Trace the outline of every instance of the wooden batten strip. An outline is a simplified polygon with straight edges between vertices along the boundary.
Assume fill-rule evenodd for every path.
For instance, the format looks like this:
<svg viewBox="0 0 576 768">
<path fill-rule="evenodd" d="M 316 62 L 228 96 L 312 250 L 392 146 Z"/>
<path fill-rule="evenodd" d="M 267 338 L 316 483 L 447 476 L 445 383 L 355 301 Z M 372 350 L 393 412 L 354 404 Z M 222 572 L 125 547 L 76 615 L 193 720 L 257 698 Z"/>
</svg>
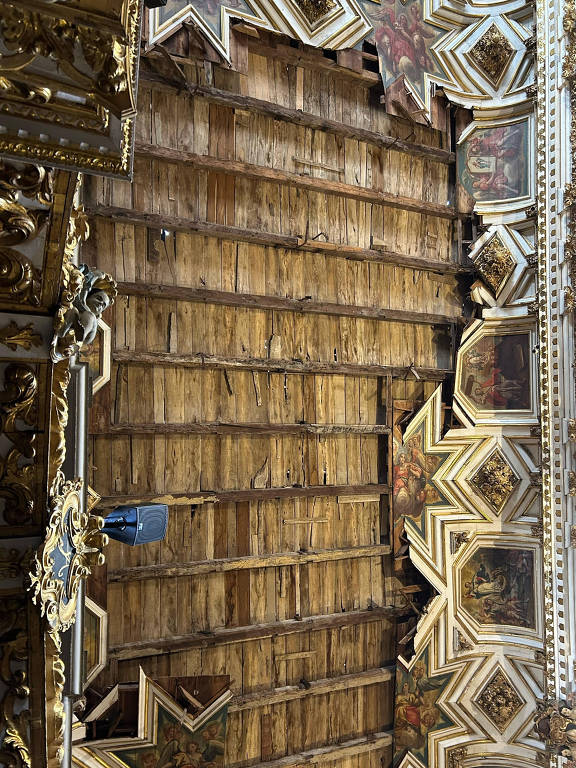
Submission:
<svg viewBox="0 0 576 768">
<path fill-rule="evenodd" d="M 453 369 L 443 369 L 419 367 L 367 365 L 348 363 L 338 363 L 260 358 L 232 358 L 205 354 L 185 355 L 166 352 L 142 352 L 116 348 L 113 352 L 113 360 L 120 363 L 145 364 L 245 370 L 305 374 L 305 373 L 331 375 L 391 376 L 403 379 L 415 372 L 421 380 L 434 381 L 443 381 L 453 375 Z"/>
<path fill-rule="evenodd" d="M 279 424 L 256 423 L 190 422 L 188 423 L 148 423 L 112 424 L 101 430 L 94 430 L 91 434 L 102 435 L 109 435 L 122 434 L 126 435 L 139 434 L 211 434 L 226 435 L 231 434 L 264 435 L 289 434 L 314 434 L 319 435 L 342 434 L 357 434 L 362 435 L 389 434 L 391 430 L 388 425 L 368 424 L 319 424 L 297 423 Z"/>
<path fill-rule="evenodd" d="M 201 97 L 212 103 L 220 104 L 232 108 L 271 116 L 275 119 L 295 124 L 365 142 L 372 145 L 401 152 L 408 155 L 423 157 L 445 164 L 454 164 L 456 154 L 445 149 L 409 142 L 396 137 L 389 136 L 329 119 L 323 118 L 308 112 L 286 107 L 264 100 L 239 94 L 208 86 L 186 83 L 179 83 L 152 72 L 141 71 L 141 78 L 147 85 L 165 91 L 171 89 L 178 94 L 185 90 L 193 97 Z"/>
<path fill-rule="evenodd" d="M 326 315 L 373 319 L 414 324 L 441 325 L 464 322 L 462 315 L 449 315 L 365 306 L 356 306 L 272 296 L 220 291 L 177 286 L 127 282 L 119 282 L 118 292 L 123 295 L 206 303 L 231 306 Z"/>
<path fill-rule="evenodd" d="M 313 240 L 306 241 L 301 237 L 283 235 L 175 216 L 137 211 L 115 206 L 93 205 L 85 207 L 88 217 L 100 217 L 143 226 L 159 230 L 163 228 L 173 231 L 179 231 L 241 242 L 247 242 L 272 247 L 296 250 L 359 261 L 382 263 L 438 274 L 453 274 L 470 273 L 471 268 L 452 262 L 447 262 L 412 256 L 378 247 L 367 249 L 349 245 Z"/>
<path fill-rule="evenodd" d="M 125 495 L 103 496 L 98 505 L 101 508 L 110 508 L 120 505 L 146 503 L 161 503 L 174 506 L 196 505 L 206 503 L 226 503 L 248 501 L 261 501 L 279 498 L 325 497 L 380 493 L 378 494 L 389 494 L 389 486 L 385 484 L 368 484 L 364 485 L 324 485 L 301 487 L 292 487 L 209 491 L 198 491 L 197 493 L 147 494 L 139 496 Z"/>
<path fill-rule="evenodd" d="M 344 690 L 348 690 L 391 681 L 394 677 L 396 667 L 382 667 L 361 672 L 313 681 L 309 681 L 307 689 L 302 686 L 285 686 L 269 692 L 265 691 L 259 691 L 233 699 L 228 708 L 228 712 L 242 711 L 299 699 L 315 695 L 331 693 Z"/>
<path fill-rule="evenodd" d="M 284 636 L 304 632 L 328 629 L 369 623 L 386 618 L 393 620 L 399 617 L 407 615 L 407 610 L 388 606 L 375 606 L 369 609 L 277 621 L 269 623 L 227 628 L 218 628 L 165 638 L 127 643 L 111 647 L 108 654 L 110 659 L 125 660 L 164 655 L 196 647 L 209 647 L 271 637 Z"/>
<path fill-rule="evenodd" d="M 234 558 L 225 558 L 194 562 L 153 564 L 121 569 L 108 574 L 108 581 L 116 582 L 138 581 L 153 578 L 168 578 L 180 576 L 193 576 L 203 574 L 296 565 L 310 563 L 355 559 L 369 557 L 382 557 L 391 555 L 391 547 L 387 545 L 368 545 L 332 550 L 305 552 L 289 552 L 247 556 Z M 308 524 L 315 523 L 314 519 L 307 519 Z"/>
<path fill-rule="evenodd" d="M 189 165 L 197 169 L 236 176 L 304 189 L 325 194 L 330 194 L 397 209 L 405 210 L 435 217 L 452 219 L 465 217 L 452 206 L 410 198 L 387 192 L 381 192 L 370 188 L 353 185 L 342 182 L 308 176 L 244 162 L 191 153 L 160 146 L 138 143 L 135 148 L 139 155 L 162 160 L 181 165 Z"/>
<path fill-rule="evenodd" d="M 251 765 L 251 768 L 289 768 L 289 766 L 314 765 L 341 760 L 348 758 L 355 758 L 359 755 L 392 746 L 393 740 L 392 732 L 380 732 L 337 744 L 331 745 L 269 761 L 265 761 Z M 236 768 L 235 764 L 231 764 L 229 768 Z"/>
</svg>

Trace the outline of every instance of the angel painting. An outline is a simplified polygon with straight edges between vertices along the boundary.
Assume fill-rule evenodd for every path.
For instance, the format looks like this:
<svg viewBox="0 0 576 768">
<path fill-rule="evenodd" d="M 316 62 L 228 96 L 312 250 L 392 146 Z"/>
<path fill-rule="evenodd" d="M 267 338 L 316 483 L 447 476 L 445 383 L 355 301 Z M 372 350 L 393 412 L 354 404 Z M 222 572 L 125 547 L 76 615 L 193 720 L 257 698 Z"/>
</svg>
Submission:
<svg viewBox="0 0 576 768">
<path fill-rule="evenodd" d="M 409 671 L 397 669 L 397 689 L 395 701 L 394 735 L 395 743 L 395 762 L 399 761 L 407 751 L 415 752 L 420 759 L 426 759 L 428 733 L 439 727 L 444 727 L 450 723 L 436 703 L 451 675 L 431 677 L 428 672 L 428 652 L 427 650 Z"/>
<path fill-rule="evenodd" d="M 429 48 L 442 31 L 423 20 L 421 2 L 417 1 L 407 5 L 399 0 L 383 0 L 382 4 L 369 2 L 365 2 L 363 6 L 374 26 L 373 40 L 378 52 L 381 73 L 385 87 L 391 84 L 400 76 L 405 75 L 423 96 L 424 80 L 424 73 L 441 72 Z"/>
<path fill-rule="evenodd" d="M 407 516 L 415 519 L 420 518 L 425 505 L 439 502 L 441 498 L 431 480 L 432 476 L 439 466 L 442 460 L 442 456 L 426 454 L 423 449 L 423 435 L 421 431 L 408 438 L 403 446 L 397 444 L 394 457 L 393 480 L 393 494 L 395 517 Z"/>
</svg>

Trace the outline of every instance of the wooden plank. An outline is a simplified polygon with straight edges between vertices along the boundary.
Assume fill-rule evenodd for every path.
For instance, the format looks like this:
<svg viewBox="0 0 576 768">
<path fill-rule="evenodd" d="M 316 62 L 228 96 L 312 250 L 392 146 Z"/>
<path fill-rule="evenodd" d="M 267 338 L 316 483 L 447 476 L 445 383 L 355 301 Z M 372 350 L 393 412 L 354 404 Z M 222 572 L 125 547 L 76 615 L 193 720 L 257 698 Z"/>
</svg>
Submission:
<svg viewBox="0 0 576 768">
<path fill-rule="evenodd" d="M 374 684 L 391 681 L 395 675 L 395 666 L 378 668 L 356 673 L 318 680 L 309 681 L 309 687 L 297 686 L 284 686 L 269 692 L 265 691 L 260 691 L 233 699 L 229 706 L 229 712 L 241 711 L 304 698 L 311 696 L 345 690 L 346 691 Z"/>
<path fill-rule="evenodd" d="M 311 113 L 289 108 L 264 100 L 238 94 L 209 86 L 186 83 L 177 83 L 154 73 L 141 71 L 141 78 L 153 88 L 168 88 L 180 93 L 183 86 L 191 96 L 203 98 L 212 103 L 220 104 L 244 111 L 250 111 L 271 116 L 276 119 L 368 143 L 377 146 L 418 157 L 425 157 L 440 163 L 451 164 L 455 163 L 455 154 L 447 150 L 414 143 L 329 119 L 322 118 Z"/>
<path fill-rule="evenodd" d="M 109 582 L 121 582 L 202 574 L 297 565 L 314 562 L 325 562 L 366 557 L 382 557 L 391 555 L 391 547 L 387 545 L 371 545 L 321 551 L 276 553 L 268 555 L 254 555 L 235 558 L 224 558 L 196 562 L 151 564 L 122 569 L 109 573 L 108 578 Z M 314 519 L 308 519 L 307 523 L 313 523 Z"/>
<path fill-rule="evenodd" d="M 108 218 L 119 221 L 145 225 L 155 230 L 165 229 L 184 232 L 204 234 L 226 240 L 259 244 L 279 248 L 292 249 L 312 253 L 322 253 L 326 255 L 358 261 L 379 262 L 440 274 L 470 274 L 473 267 L 458 264 L 454 262 L 440 261 L 419 256 L 414 256 L 379 247 L 365 248 L 351 245 L 313 240 L 308 240 L 298 237 L 227 225 L 197 219 L 139 211 L 131 208 L 105 205 L 86 205 L 86 213 L 91 218 Z"/>
<path fill-rule="evenodd" d="M 315 361 L 251 358 L 236 358 L 205 354 L 177 355 L 166 352 L 139 352 L 116 348 L 113 352 L 113 361 L 127 363 L 210 368 L 221 368 L 235 370 L 258 370 L 267 372 L 298 373 L 313 373 L 335 375 L 385 376 L 390 375 L 397 378 L 406 378 L 412 371 L 416 371 L 420 379 L 432 381 L 442 381 L 453 375 L 453 369 L 377 365 L 364 365 L 349 363 L 326 363 Z"/>
<path fill-rule="evenodd" d="M 94 430 L 91 434 L 100 435 L 131 434 L 216 434 L 220 435 L 237 434 L 261 434 L 265 435 L 290 434 L 312 434 L 319 435 L 342 434 L 388 434 L 391 428 L 386 425 L 376 424 L 319 424 L 297 423 L 293 424 L 279 423 L 270 424 L 260 423 L 191 422 L 183 423 L 173 423 L 160 422 L 156 423 L 119 423 L 107 425 L 98 430 Z"/>
<path fill-rule="evenodd" d="M 120 282 L 118 286 L 119 294 L 131 296 L 153 296 L 157 298 L 190 301 L 238 307 L 253 307 L 259 309 L 265 309 L 326 315 L 377 319 L 378 320 L 430 325 L 449 325 L 453 323 L 464 323 L 464 318 L 461 314 L 455 315 L 448 315 L 425 312 L 383 308 L 371 306 L 357 306 L 280 297 L 218 291 L 170 285 Z"/>
<path fill-rule="evenodd" d="M 373 622 L 385 617 L 391 619 L 406 615 L 406 610 L 387 606 L 375 606 L 371 609 L 342 612 L 307 617 L 298 620 L 290 619 L 262 624 L 253 624 L 245 626 L 208 630 L 153 640 L 149 640 L 118 644 L 109 649 L 109 659 L 124 660 L 159 656 L 197 647 L 205 648 L 246 641 L 274 637 L 324 629 L 330 629 Z"/>
<path fill-rule="evenodd" d="M 288 172 L 283 170 L 243 162 L 186 152 L 169 148 L 139 143 L 135 149 L 140 156 L 164 160 L 175 164 L 192 166 L 196 169 L 236 176 L 314 191 L 385 206 L 389 208 L 396 208 L 441 218 L 456 219 L 467 215 L 459 213 L 453 206 L 430 202 L 420 199 L 412 198 L 336 181 Z"/>
<path fill-rule="evenodd" d="M 385 731 L 374 733 L 344 742 L 325 746 L 273 760 L 252 764 L 251 768 L 289 768 L 289 766 L 316 765 L 352 758 L 391 746 L 393 737 L 392 732 Z"/>
<path fill-rule="evenodd" d="M 352 486 L 331 485 L 309 486 L 305 487 L 299 486 L 208 491 L 191 494 L 152 494 L 103 496 L 97 507 L 109 508 L 124 504 L 153 503 L 162 503 L 172 506 L 191 505 L 207 503 L 224 503 L 248 501 L 261 501 L 280 498 L 295 498 L 341 496 L 348 493 L 356 495 L 364 492 L 368 494 L 378 493 L 383 494 L 389 493 L 389 486 L 385 484 L 367 484 Z"/>
</svg>

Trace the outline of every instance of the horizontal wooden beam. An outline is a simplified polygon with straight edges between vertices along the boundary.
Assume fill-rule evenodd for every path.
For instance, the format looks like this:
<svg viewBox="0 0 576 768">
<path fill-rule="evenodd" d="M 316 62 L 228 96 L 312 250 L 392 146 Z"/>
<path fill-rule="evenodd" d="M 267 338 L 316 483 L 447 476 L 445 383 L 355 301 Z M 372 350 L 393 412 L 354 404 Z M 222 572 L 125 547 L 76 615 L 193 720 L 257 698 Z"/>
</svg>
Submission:
<svg viewBox="0 0 576 768">
<path fill-rule="evenodd" d="M 301 686 L 288 686 L 277 688 L 271 691 L 258 691 L 243 696 L 235 697 L 231 702 L 228 708 L 229 712 L 243 711 L 295 700 L 315 695 L 331 693 L 344 690 L 346 691 L 375 684 L 388 682 L 394 679 L 396 667 L 392 666 L 378 668 L 356 673 L 318 680 L 308 681 L 308 687 Z"/>
<path fill-rule="evenodd" d="M 306 240 L 302 237 L 283 235 L 174 216 L 137 211 L 132 209 L 113 206 L 94 205 L 86 207 L 86 213 L 93 218 L 107 218 L 149 227 L 158 230 L 164 228 L 170 231 L 180 231 L 227 240 L 252 243 L 272 247 L 315 253 L 322 253 L 327 256 L 344 258 L 350 260 L 383 263 L 438 274 L 452 274 L 469 273 L 471 268 L 452 262 L 446 262 L 404 254 L 378 247 L 367 249 L 349 245 L 312 240 Z"/>
<path fill-rule="evenodd" d="M 97 435 L 109 435 L 122 434 L 126 435 L 147 434 L 209 434 L 228 435 L 232 434 L 255 435 L 304 434 L 329 435 L 334 434 L 365 435 L 390 434 L 390 426 L 379 424 L 326 424 L 292 423 L 285 424 L 255 423 L 200 422 L 177 423 L 158 423 L 134 423 L 111 424 L 102 429 L 91 431 Z"/>
<path fill-rule="evenodd" d="M 191 96 L 203 98 L 210 102 L 236 109 L 264 114 L 283 121 L 365 142 L 372 145 L 414 156 L 423 157 L 437 162 L 451 164 L 455 162 L 455 154 L 445 149 L 407 141 L 359 127 L 328 119 L 300 110 L 288 108 L 268 101 L 238 94 L 209 86 L 186 83 L 179 83 L 155 73 L 141 71 L 141 78 L 149 85 L 163 90 L 172 89 L 177 92 L 187 91 Z"/>
<path fill-rule="evenodd" d="M 412 324 L 441 325 L 465 322 L 462 315 L 448 315 L 398 309 L 392 309 L 368 306 L 356 306 L 341 304 L 283 297 L 202 289 L 181 286 L 126 282 L 120 282 L 117 289 L 121 295 L 138 296 L 154 299 L 167 299 L 230 306 L 293 312 L 372 319 L 395 322 L 403 322 Z"/>
<path fill-rule="evenodd" d="M 385 484 L 367 484 L 363 485 L 320 485 L 303 487 L 299 486 L 279 487 L 255 489 L 242 489 L 210 491 L 201 491 L 189 493 L 126 495 L 103 496 L 98 504 L 99 508 L 111 508 L 121 505 L 127 505 L 143 503 L 162 503 L 171 506 L 199 505 L 205 503 L 230 503 L 246 501 L 262 501 L 280 498 L 326 497 L 380 493 L 384 495 L 389 493 L 389 486 Z M 310 523 L 314 522 L 311 518 Z"/>
<path fill-rule="evenodd" d="M 385 376 L 404 378 L 416 373 L 420 379 L 431 381 L 442 381 L 454 374 L 452 369 L 427 368 L 416 366 L 363 365 L 350 363 L 338 363 L 262 358 L 235 358 L 204 354 L 187 355 L 165 352 L 142 352 L 116 348 L 113 352 L 113 360 L 120 363 L 185 366 L 196 368 L 216 368 L 302 374 L 311 373 L 326 375 L 342 375 L 378 377 Z"/>
<path fill-rule="evenodd" d="M 306 190 L 323 194 L 329 194 L 393 208 L 419 213 L 423 215 L 452 219 L 464 217 L 453 206 L 430 202 L 415 198 L 410 198 L 389 192 L 378 191 L 371 188 L 305 175 L 239 161 L 186 152 L 181 150 L 141 143 L 137 143 L 136 150 L 139 155 L 169 162 L 180 165 L 188 165 L 200 170 L 242 177 Z"/>
<path fill-rule="evenodd" d="M 296 754 L 289 755 L 275 760 L 265 761 L 251 765 L 250 768 L 290 768 L 291 766 L 316 765 L 342 760 L 381 749 L 391 747 L 393 743 L 393 732 L 383 731 L 336 744 L 329 745 Z M 236 768 L 236 764 L 231 763 L 228 768 Z M 237 766 L 246 765 L 241 763 Z"/>
<path fill-rule="evenodd" d="M 176 635 L 172 637 L 126 643 L 109 648 L 108 658 L 122 660 L 134 659 L 173 653 L 191 648 L 223 645 L 270 637 L 283 636 L 300 633 L 369 623 L 383 619 L 394 620 L 398 617 L 407 615 L 410 611 L 389 606 L 375 606 L 369 609 L 314 616 L 298 619 L 290 619 L 263 624 L 199 631 L 185 635 Z"/>
<path fill-rule="evenodd" d="M 376 544 L 331 550 L 288 552 L 263 555 L 252 555 L 234 558 L 224 558 L 193 562 L 152 564 L 121 569 L 107 574 L 109 582 L 118 582 L 138 581 L 156 578 L 166 578 L 182 576 L 194 576 L 203 574 L 286 566 L 374 557 L 382 557 L 391 555 L 391 549 L 389 545 Z M 312 523 L 312 518 L 305 522 Z"/>
</svg>

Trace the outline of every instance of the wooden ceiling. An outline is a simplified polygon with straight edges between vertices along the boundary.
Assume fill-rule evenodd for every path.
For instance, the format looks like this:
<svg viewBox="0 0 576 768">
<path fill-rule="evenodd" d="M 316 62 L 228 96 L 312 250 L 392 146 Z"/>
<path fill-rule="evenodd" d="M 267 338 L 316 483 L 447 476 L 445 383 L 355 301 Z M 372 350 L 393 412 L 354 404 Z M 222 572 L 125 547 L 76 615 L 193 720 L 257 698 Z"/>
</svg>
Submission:
<svg viewBox="0 0 576 768">
<path fill-rule="evenodd" d="M 171 511 L 166 540 L 132 549 L 110 542 L 106 570 L 89 584 L 89 592 L 109 613 L 109 662 L 94 686 L 137 679 L 139 665 L 149 676 L 229 675 L 234 696 L 229 712 L 225 763 L 232 768 L 263 763 L 269 766 L 324 762 L 339 768 L 390 766 L 395 660 L 418 594 L 410 607 L 399 581 L 401 560 L 394 561 L 389 530 L 392 421 L 430 393 L 452 368 L 449 334 L 460 323 L 461 297 L 457 286 L 460 218 L 446 203 L 452 196 L 453 161 L 446 134 L 388 115 L 379 103 L 374 75 L 333 66 L 318 51 L 299 60 L 263 40 L 256 53 L 245 35 L 235 32 L 236 70 L 183 55 L 176 42 L 170 49 L 185 78 L 185 90 L 151 59 L 144 68 L 139 90 L 134 183 L 86 177 L 84 197 L 94 234 L 83 250 L 83 260 L 116 276 L 120 295 L 108 319 L 113 329 L 112 381 L 93 398 L 91 433 L 92 484 L 103 497 L 104 508 L 139 500 L 167 501 Z"/>
</svg>

